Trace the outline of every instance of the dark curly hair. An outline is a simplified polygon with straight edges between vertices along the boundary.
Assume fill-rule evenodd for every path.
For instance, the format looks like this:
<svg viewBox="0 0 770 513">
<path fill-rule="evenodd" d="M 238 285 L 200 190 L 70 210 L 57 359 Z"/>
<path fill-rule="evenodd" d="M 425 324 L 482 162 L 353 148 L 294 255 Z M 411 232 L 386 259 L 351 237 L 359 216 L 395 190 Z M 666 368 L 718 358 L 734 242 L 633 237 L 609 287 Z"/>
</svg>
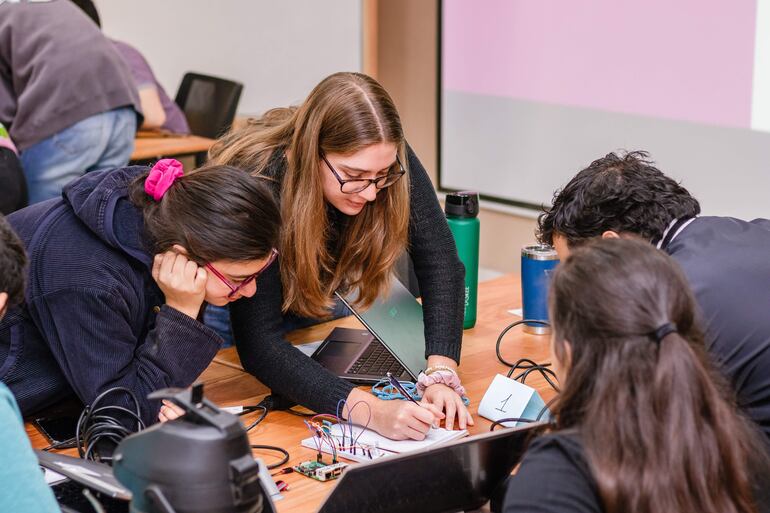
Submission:
<svg viewBox="0 0 770 513">
<path fill-rule="evenodd" d="M 0 215 L 0 292 L 4 292 L 8 294 L 8 307 L 21 303 L 24 299 L 25 271 L 27 260 L 24 246 L 12 229 L 10 225 L 2 215 Z M 3 313 L 0 309 L 0 318 Z"/>
<path fill-rule="evenodd" d="M 538 219 L 538 238 L 542 243 L 553 244 L 554 233 L 565 237 L 570 247 L 606 231 L 634 233 L 650 241 L 658 240 L 672 220 L 686 216 L 694 216 L 700 213 L 700 205 L 684 187 L 658 170 L 645 151 L 634 151 L 623 154 L 609 153 L 578 173 L 566 186 L 554 195 L 552 207 L 545 209 Z"/>
</svg>

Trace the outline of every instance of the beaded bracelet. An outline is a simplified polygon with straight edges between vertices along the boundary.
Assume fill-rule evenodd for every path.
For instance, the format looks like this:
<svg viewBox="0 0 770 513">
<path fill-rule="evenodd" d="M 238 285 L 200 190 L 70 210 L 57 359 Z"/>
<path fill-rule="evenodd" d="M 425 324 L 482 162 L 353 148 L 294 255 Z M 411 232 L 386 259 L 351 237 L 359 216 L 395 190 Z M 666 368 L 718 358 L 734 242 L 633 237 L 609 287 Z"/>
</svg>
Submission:
<svg viewBox="0 0 770 513">
<path fill-rule="evenodd" d="M 436 366 L 431 366 L 426 369 L 425 368 L 424 374 L 429 375 L 437 371 L 442 371 L 440 370 L 452 372 L 453 374 L 457 375 L 457 374 L 456 370 L 452 368 L 445 365 L 434 365 Z"/>
</svg>

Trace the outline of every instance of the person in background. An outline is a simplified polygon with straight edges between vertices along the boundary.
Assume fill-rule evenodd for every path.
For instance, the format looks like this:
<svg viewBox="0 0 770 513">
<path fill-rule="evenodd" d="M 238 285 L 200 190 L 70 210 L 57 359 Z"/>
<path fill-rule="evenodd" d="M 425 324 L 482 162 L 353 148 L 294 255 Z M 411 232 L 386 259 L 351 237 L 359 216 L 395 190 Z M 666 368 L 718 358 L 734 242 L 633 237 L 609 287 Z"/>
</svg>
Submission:
<svg viewBox="0 0 770 513">
<path fill-rule="evenodd" d="M 139 100 L 128 68 L 112 45 L 84 14 L 68 0 L 29 1 L 0 2 L 0 122 L 7 126 L 11 137 L 19 148 L 22 165 L 27 180 L 30 204 L 59 196 L 63 187 L 72 180 L 90 171 L 126 165 L 133 150 Z"/>
<path fill-rule="evenodd" d="M 767 311 L 770 304 L 770 219 L 756 219 L 751 222 L 729 217 L 699 216 L 700 204 L 685 188 L 656 168 L 645 152 L 631 152 L 624 155 L 610 153 L 581 171 L 560 191 L 555 194 L 553 204 L 539 219 L 539 236 L 542 242 L 553 244 L 562 260 L 574 249 L 592 238 L 637 238 L 655 245 L 670 255 L 681 265 L 698 302 L 706 335 L 706 347 L 717 365 L 729 378 L 736 391 L 739 404 L 763 430 L 770 445 L 770 316 Z"/>
<path fill-rule="evenodd" d="M 177 134 L 189 134 L 190 130 L 185 115 L 176 103 L 171 100 L 156 78 L 149 64 L 141 53 L 135 48 L 127 43 L 110 39 L 113 44 L 130 69 L 140 99 L 141 109 L 144 118 L 140 128 L 149 130 L 158 129 Z M 101 30 L 101 19 L 94 3 L 90 0 L 71 0 L 90 18 L 91 18 Z"/>
<path fill-rule="evenodd" d="M 351 405 L 361 402 L 370 406 L 353 409 L 352 419 L 394 439 L 422 439 L 432 424 L 444 418 L 447 429 L 474 423 L 462 401 L 463 390 L 457 371 L 460 357 L 464 308 L 464 268 L 427 172 L 406 142 L 398 113 L 388 93 L 374 79 L 359 73 L 336 73 L 322 80 L 299 107 L 274 109 L 242 129 L 227 134 L 213 146 L 210 157 L 212 163 L 237 166 L 269 181 L 282 209 L 280 264 L 268 270 L 255 296 L 231 308 L 236 345 L 244 367 L 277 393 L 319 412 L 335 412 L 340 399 Z M 329 318 L 335 304 L 334 292 L 359 291 L 357 306 L 364 309 L 387 292 L 397 259 L 407 250 L 412 258 L 423 301 L 427 367 L 418 380 L 424 388 L 422 407 L 408 401 L 382 401 L 341 379 L 300 352 L 283 338 L 283 321 L 290 315 L 314 319 Z"/>
<path fill-rule="evenodd" d="M 549 302 L 552 324 L 551 359 L 562 389 L 555 406 L 553 431 L 532 441 L 516 474 L 509 481 L 503 512 L 580 513 L 655 513 L 659 512 L 754 513 L 770 511 L 768 461 L 761 432 L 738 408 L 729 385 L 710 363 L 696 318 L 697 306 L 684 274 L 671 257 L 640 240 L 599 239 L 577 247 L 557 268 L 552 279 Z"/>
<path fill-rule="evenodd" d="M 159 401 L 147 399 L 149 392 L 168 387 L 188 387 L 209 364 L 222 344 L 222 338 L 198 320 L 205 303 L 224 305 L 255 294 L 258 276 L 275 259 L 280 223 L 278 208 L 266 184 L 240 170 L 224 166 L 206 167 L 185 175 L 179 162 L 164 158 L 151 169 L 138 166 L 89 173 L 65 187 L 62 199 L 40 203 L 15 212 L 7 218 L 22 239 L 30 256 L 29 283 L 25 301 L 11 309 L 0 325 L 0 378 L 12 390 L 25 416 L 72 396 L 89 405 L 100 394 L 114 387 L 125 387 L 136 396 L 144 425 L 167 419 Z M 109 403 L 135 409 L 127 395 L 111 394 Z"/>
<path fill-rule="evenodd" d="M 60 511 L 52 492 L 46 483 L 25 431 L 22 416 L 11 392 L 4 383 L 0 382 L 0 483 L 0 511 L 19 513 L 52 513 Z M 5 219 L 0 214 L 0 320 L 9 308 L 24 301 L 24 277 L 26 258 L 23 246 Z"/>
<path fill-rule="evenodd" d="M 18 151 L 11 139 L 5 127 L 0 123 L 0 214 L 6 215 L 27 205 L 28 199 L 26 183 L 18 156 Z"/>
</svg>

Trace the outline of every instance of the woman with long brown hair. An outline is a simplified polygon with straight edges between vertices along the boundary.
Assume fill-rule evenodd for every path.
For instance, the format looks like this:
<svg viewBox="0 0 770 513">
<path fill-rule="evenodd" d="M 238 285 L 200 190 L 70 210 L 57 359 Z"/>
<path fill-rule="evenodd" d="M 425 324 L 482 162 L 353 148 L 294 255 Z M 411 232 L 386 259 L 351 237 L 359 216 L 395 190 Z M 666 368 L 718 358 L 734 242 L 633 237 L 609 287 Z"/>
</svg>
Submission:
<svg viewBox="0 0 770 513">
<path fill-rule="evenodd" d="M 473 421 L 463 405 L 456 370 L 459 361 L 463 312 L 463 268 L 433 188 L 424 168 L 406 143 L 397 110 L 387 92 L 373 79 L 360 73 L 336 73 L 321 81 L 299 107 L 274 109 L 242 129 L 225 136 L 211 149 L 211 162 L 235 166 L 272 181 L 281 209 L 282 222 L 279 265 L 267 271 L 254 298 L 230 309 L 236 342 L 243 366 L 279 394 L 322 413 L 336 410 L 339 400 L 346 399 L 349 405 L 365 401 L 371 412 L 370 427 L 392 438 L 423 438 L 430 426 L 446 414 L 446 425 L 464 427 Z M 335 291 L 358 291 L 357 307 L 366 308 L 387 291 L 396 260 L 407 250 L 413 261 L 423 300 L 427 363 L 423 408 L 406 401 L 380 401 L 327 371 L 292 347 L 282 336 L 281 324 L 284 313 L 317 319 L 329 317 Z M 368 411 L 363 406 L 353 411 L 353 421 L 367 422 Z"/>
<path fill-rule="evenodd" d="M 769 511 L 758 477 L 767 474 L 766 448 L 757 428 L 739 412 L 726 380 L 710 365 L 696 320 L 696 304 L 682 271 L 670 257 L 641 240 L 611 239 L 591 241 L 575 250 L 554 273 L 550 295 L 550 310 L 554 332 L 551 349 L 552 359 L 563 388 L 554 411 L 554 431 L 536 440 L 528 450 L 517 474 L 511 479 L 506 496 L 505 511 L 642 513 L 663 512 L 746 513 Z"/>
</svg>

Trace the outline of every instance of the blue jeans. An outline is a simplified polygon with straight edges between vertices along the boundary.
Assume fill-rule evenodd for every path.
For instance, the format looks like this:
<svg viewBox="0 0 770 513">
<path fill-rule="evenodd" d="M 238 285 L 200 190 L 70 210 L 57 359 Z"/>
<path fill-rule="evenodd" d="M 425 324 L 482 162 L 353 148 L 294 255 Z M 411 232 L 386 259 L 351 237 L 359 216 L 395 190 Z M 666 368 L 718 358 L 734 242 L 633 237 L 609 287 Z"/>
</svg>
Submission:
<svg viewBox="0 0 770 513">
<path fill-rule="evenodd" d="M 218 333 L 225 341 L 223 347 L 228 347 L 233 345 L 233 336 L 231 324 L 230 313 L 228 307 L 220 307 L 212 305 L 207 305 L 203 315 L 204 324 Z M 311 326 L 330 319 L 321 320 L 302 317 L 289 313 L 284 316 L 282 326 L 282 332 L 285 334 L 291 331 Z M 336 299 L 335 305 L 332 310 L 331 313 L 333 319 L 347 316 L 352 314 L 345 304 Z"/>
<path fill-rule="evenodd" d="M 136 114 L 132 107 L 124 107 L 95 115 L 85 119 L 25 149 L 20 156 L 28 188 L 30 204 L 61 196 L 64 185 L 88 172 L 128 165 L 133 148 L 136 129 Z"/>
<path fill-rule="evenodd" d="M 216 306 L 209 303 L 204 310 L 203 319 L 203 323 L 217 333 L 224 341 L 223 347 L 229 347 L 233 345 L 233 336 L 229 308 L 225 306 Z"/>
</svg>

